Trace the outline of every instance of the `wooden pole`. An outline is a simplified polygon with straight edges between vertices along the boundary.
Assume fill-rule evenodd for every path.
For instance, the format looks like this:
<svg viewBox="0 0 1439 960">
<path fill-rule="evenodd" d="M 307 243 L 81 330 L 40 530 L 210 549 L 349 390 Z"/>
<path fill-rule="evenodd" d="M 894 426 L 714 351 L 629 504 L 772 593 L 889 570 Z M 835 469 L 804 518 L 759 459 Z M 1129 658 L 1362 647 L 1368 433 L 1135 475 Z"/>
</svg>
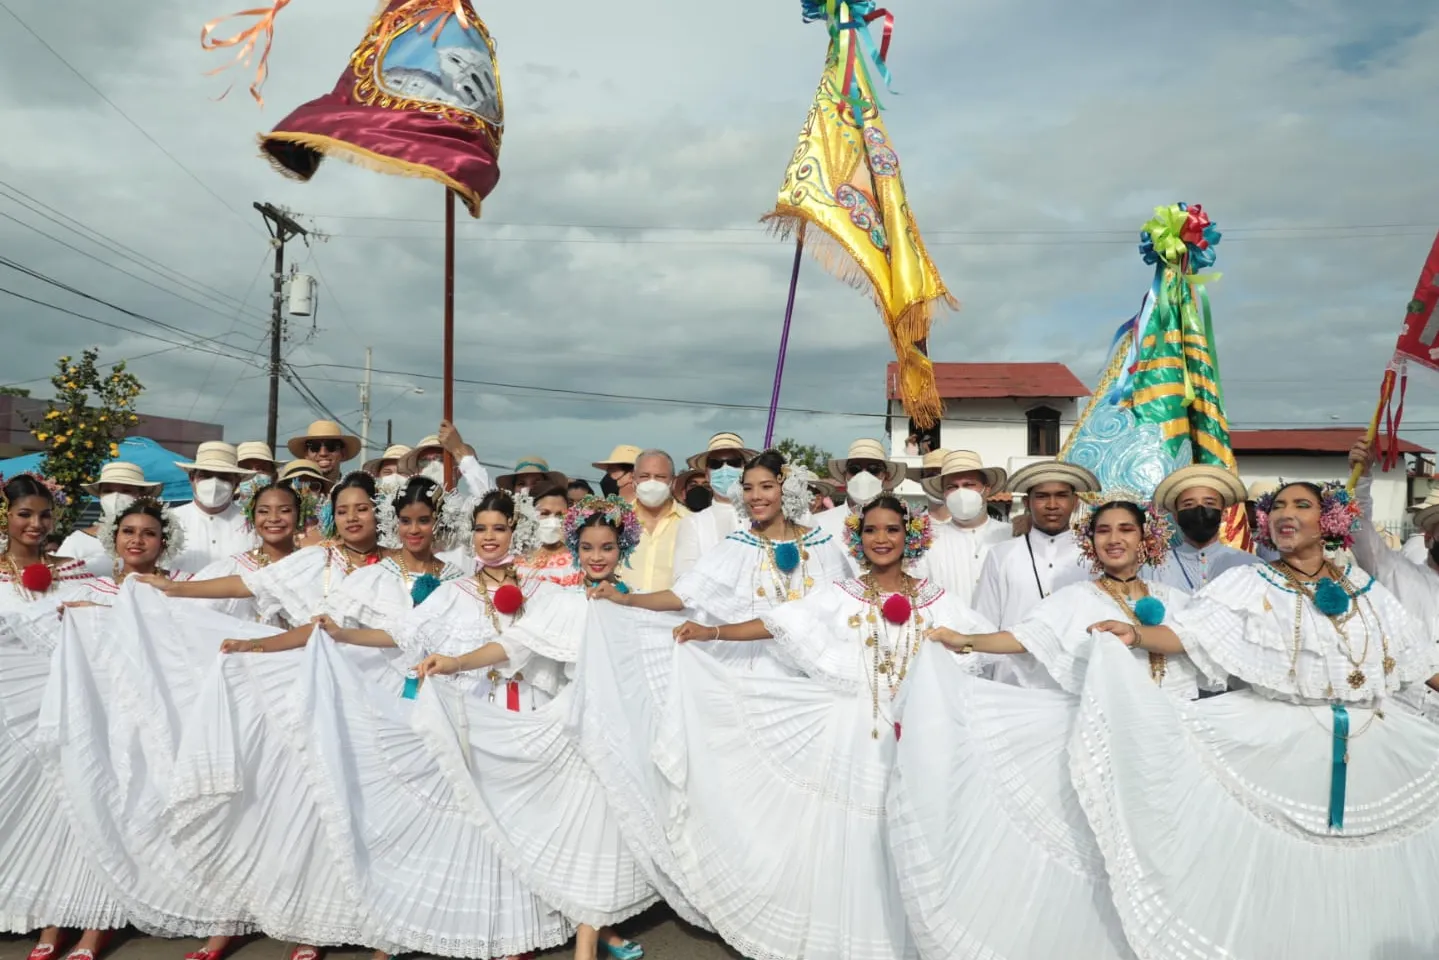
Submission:
<svg viewBox="0 0 1439 960">
<path fill-rule="evenodd" d="M 1371 452 L 1371 460 L 1373 456 L 1374 443 L 1377 437 L 1380 420 L 1391 399 L 1396 380 L 1396 373 L 1391 366 L 1385 372 L 1381 386 L 1380 397 L 1366 434 L 1367 443 Z M 1348 491 L 1353 493 L 1364 470 L 1365 465 L 1361 464 L 1353 467 L 1348 483 Z"/>
<path fill-rule="evenodd" d="M 455 252 L 455 200 L 453 192 L 445 189 L 444 297 L 443 364 L 443 418 L 451 423 L 454 419 L 454 274 Z M 445 487 L 452 490 L 456 483 L 457 465 L 453 457 L 447 455 L 445 459 Z"/>
</svg>

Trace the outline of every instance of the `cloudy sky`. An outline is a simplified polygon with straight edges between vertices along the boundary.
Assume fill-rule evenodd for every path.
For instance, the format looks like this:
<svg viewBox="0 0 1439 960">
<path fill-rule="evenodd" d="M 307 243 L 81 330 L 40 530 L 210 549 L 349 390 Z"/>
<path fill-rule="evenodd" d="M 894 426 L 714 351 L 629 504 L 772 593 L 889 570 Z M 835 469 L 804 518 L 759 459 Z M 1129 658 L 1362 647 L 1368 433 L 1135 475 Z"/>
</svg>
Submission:
<svg viewBox="0 0 1439 960">
<path fill-rule="evenodd" d="M 1062 361 L 1092 384 L 1115 326 L 1136 307 L 1149 279 L 1133 241 L 1154 204 L 1201 201 L 1225 233 L 1213 296 L 1229 413 L 1237 427 L 1363 422 L 1439 217 L 1439 7 L 1417 0 L 1361 4 L 1346 0 L 1222 0 L 1200 7 L 1116 1 L 897 0 L 886 123 L 903 159 L 910 200 L 935 261 L 964 308 L 938 322 L 930 347 L 936 360 Z M 756 442 L 762 433 L 793 248 L 768 238 L 755 221 L 771 206 L 823 62 L 824 27 L 802 24 L 793 0 L 742 0 L 718 6 L 639 0 L 617 7 L 556 0 L 479 5 L 498 43 L 507 113 L 501 181 L 480 222 L 461 225 L 457 267 L 458 376 L 457 420 L 488 461 L 507 462 L 536 451 L 570 471 L 627 441 L 691 454 L 712 431 L 735 428 Z M 432 429 L 440 413 L 442 194 L 437 186 L 328 162 L 310 185 L 287 182 L 256 157 L 254 134 L 332 86 L 371 13 L 367 0 L 295 0 L 280 16 L 263 111 L 246 94 L 247 74 L 204 75 L 225 59 L 197 48 L 201 23 L 249 4 L 212 0 L 69 4 L 45 0 L 0 0 L 0 248 L 8 259 L 210 343 L 206 351 L 168 348 L 176 333 L 0 267 L 0 287 L 146 334 L 142 337 L 0 294 L 8 347 L 0 355 L 0 384 L 44 378 L 57 355 L 95 344 L 109 360 L 135 356 L 148 412 L 220 422 L 232 441 L 264 435 L 269 246 L 252 201 L 288 206 L 331 239 L 289 253 L 323 283 L 317 324 L 294 322 L 286 356 L 326 405 L 358 427 L 357 373 L 367 344 L 376 357 L 373 428 L 407 442 Z M 805 263 L 783 396 L 784 411 L 777 432 L 835 448 L 881 430 L 888 340 L 868 300 Z M 1439 447 L 1439 393 L 1419 382 L 1405 412 L 1414 439 Z M 280 436 L 299 430 L 313 414 L 283 386 Z"/>
</svg>

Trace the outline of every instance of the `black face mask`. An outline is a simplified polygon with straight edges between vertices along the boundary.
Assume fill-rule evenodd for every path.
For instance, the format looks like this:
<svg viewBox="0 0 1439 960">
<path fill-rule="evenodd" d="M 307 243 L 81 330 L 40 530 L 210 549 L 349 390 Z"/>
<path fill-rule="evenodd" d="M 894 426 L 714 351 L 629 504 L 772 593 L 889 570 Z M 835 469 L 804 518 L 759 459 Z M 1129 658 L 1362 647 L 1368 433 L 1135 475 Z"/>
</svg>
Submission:
<svg viewBox="0 0 1439 960">
<path fill-rule="evenodd" d="M 694 486 L 684 495 L 684 501 L 687 508 L 694 513 L 702 512 L 710 507 L 713 501 L 713 492 L 708 486 Z"/>
<path fill-rule="evenodd" d="M 1212 541 L 1218 534 L 1223 515 L 1221 509 L 1205 506 L 1199 506 L 1180 510 L 1175 514 L 1178 525 L 1187 538 L 1193 542 L 1203 544 Z"/>
<path fill-rule="evenodd" d="M 1437 539 L 1429 546 L 1429 556 L 1435 564 L 1439 564 L 1439 539 Z"/>
<path fill-rule="evenodd" d="M 619 491 L 618 481 L 607 474 L 601 479 L 600 484 L 601 491 L 604 496 L 618 495 Z"/>
</svg>

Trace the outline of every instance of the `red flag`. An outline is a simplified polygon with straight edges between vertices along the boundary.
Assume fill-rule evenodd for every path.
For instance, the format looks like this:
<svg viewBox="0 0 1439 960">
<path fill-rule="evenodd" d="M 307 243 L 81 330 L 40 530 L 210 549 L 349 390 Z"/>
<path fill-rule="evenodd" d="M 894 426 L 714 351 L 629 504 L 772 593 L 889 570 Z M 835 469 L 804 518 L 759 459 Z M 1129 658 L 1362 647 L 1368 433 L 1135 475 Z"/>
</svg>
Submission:
<svg viewBox="0 0 1439 960">
<path fill-rule="evenodd" d="M 1413 299 L 1409 302 L 1405 321 L 1396 345 L 1395 362 L 1410 360 L 1439 371 L 1439 313 L 1435 313 L 1439 300 L 1439 236 L 1437 234 L 1416 287 Z"/>
<path fill-rule="evenodd" d="M 299 107 L 259 140 L 266 155 L 286 174 L 304 181 L 313 176 L 325 156 L 335 156 L 382 172 L 437 180 L 462 198 L 472 216 L 479 217 L 481 201 L 494 189 L 499 177 L 498 156 L 503 129 L 503 101 L 492 37 L 467 0 L 391 0 L 375 18 L 332 91 Z"/>
</svg>

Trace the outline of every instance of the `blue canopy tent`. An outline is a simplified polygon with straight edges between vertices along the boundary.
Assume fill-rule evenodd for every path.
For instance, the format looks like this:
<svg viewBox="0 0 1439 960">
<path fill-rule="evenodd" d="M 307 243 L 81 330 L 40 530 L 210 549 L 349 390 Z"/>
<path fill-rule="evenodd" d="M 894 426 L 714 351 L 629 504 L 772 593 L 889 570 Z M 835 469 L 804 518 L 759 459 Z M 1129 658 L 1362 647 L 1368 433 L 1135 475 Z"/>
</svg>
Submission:
<svg viewBox="0 0 1439 960">
<path fill-rule="evenodd" d="M 120 455 L 112 459 L 134 464 L 140 467 L 148 480 L 163 482 L 162 498 L 167 501 L 188 501 L 192 499 L 192 490 L 187 474 L 174 464 L 178 461 L 182 462 L 189 460 L 168 450 L 149 438 L 129 437 L 120 442 Z M 0 475 L 10 477 L 23 472 L 40 472 L 45 455 L 38 453 L 0 461 Z"/>
</svg>

